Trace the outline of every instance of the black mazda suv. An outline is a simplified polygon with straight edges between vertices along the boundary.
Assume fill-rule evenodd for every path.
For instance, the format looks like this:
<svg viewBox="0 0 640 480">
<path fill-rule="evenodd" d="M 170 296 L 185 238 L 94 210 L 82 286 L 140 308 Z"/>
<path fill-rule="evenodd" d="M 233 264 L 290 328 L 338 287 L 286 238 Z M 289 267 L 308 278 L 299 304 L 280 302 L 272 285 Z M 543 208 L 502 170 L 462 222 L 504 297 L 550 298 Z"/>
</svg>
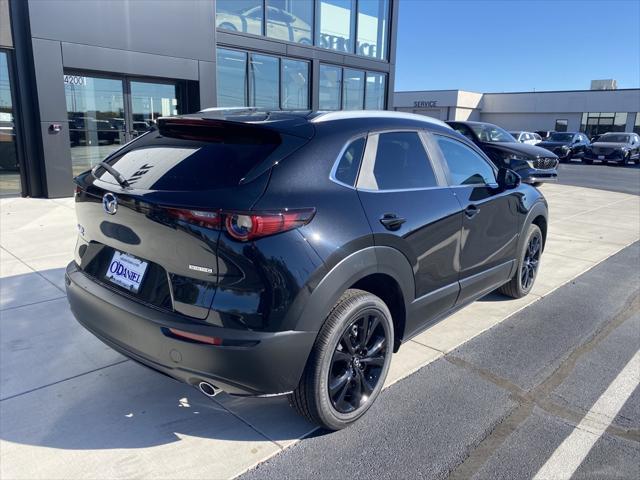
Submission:
<svg viewBox="0 0 640 480">
<path fill-rule="evenodd" d="M 515 299 L 526 295 L 534 284 L 547 232 L 547 204 L 541 193 L 506 168 L 497 169 L 477 147 L 442 122 L 415 115 L 392 112 L 274 112 L 206 110 L 196 114 L 160 119 L 156 126 L 76 178 L 75 198 L 79 232 L 74 260 L 66 269 L 67 298 L 77 321 L 112 348 L 150 368 L 191 385 L 212 397 L 221 391 L 236 395 L 267 396 L 289 393 L 291 404 L 307 418 L 331 430 L 343 428 L 363 415 L 381 392 L 393 354 L 408 340 L 456 310 L 495 289 Z"/>
<path fill-rule="evenodd" d="M 552 182 L 557 181 L 557 168 L 559 161 L 556 154 L 538 146 L 520 143 L 509 133 L 500 127 L 486 122 L 460 121 L 448 121 L 447 124 L 476 144 L 492 161 L 498 168 L 503 167 L 513 170 L 521 176 L 523 182 L 538 186 L 545 182 Z"/>
</svg>

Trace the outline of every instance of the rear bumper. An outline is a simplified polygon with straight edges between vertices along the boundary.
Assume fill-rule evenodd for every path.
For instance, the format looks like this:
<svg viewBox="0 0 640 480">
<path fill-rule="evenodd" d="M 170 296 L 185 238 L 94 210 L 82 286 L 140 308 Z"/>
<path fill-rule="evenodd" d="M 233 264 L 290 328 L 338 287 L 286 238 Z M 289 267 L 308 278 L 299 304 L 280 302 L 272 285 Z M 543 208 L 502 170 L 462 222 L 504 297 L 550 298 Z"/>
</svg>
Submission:
<svg viewBox="0 0 640 480">
<path fill-rule="evenodd" d="M 73 261 L 67 268 L 66 275 L 67 296 L 72 312 L 80 324 L 113 349 L 134 360 L 161 373 L 188 384 L 195 385 L 202 381 L 212 383 L 228 393 L 238 395 L 269 395 L 285 393 L 295 389 L 299 380 L 316 337 L 316 332 L 293 331 L 279 332 L 262 332 L 242 331 L 208 325 L 178 314 L 164 312 L 130 299 L 98 284 L 78 269 Z M 168 331 L 169 327 L 234 342 L 234 346 L 216 346 L 173 337 Z"/>
</svg>

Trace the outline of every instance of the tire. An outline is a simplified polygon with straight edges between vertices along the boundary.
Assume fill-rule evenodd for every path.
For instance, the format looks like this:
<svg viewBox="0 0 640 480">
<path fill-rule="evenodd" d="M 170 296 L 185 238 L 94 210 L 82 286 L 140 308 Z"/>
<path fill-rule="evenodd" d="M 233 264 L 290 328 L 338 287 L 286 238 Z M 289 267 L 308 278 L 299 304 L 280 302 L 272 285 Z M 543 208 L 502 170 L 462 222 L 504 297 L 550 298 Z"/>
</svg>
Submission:
<svg viewBox="0 0 640 480">
<path fill-rule="evenodd" d="M 532 185 L 537 188 L 538 188 L 543 185 L 543 182 L 534 182 Z"/>
<path fill-rule="evenodd" d="M 507 296 L 517 299 L 525 296 L 532 290 L 536 278 L 543 246 L 543 239 L 541 230 L 537 225 L 531 224 L 528 229 L 526 239 L 521 248 L 518 258 L 518 268 L 516 273 L 510 281 L 499 288 L 499 292 Z M 537 249 L 534 255 L 527 260 L 528 254 L 531 255 L 530 246 L 537 238 Z M 524 281 L 524 269 L 527 268 L 527 282 Z"/>
<path fill-rule="evenodd" d="M 593 164 L 593 160 L 582 158 L 581 161 L 583 163 L 589 165 Z"/>
<path fill-rule="evenodd" d="M 300 414 L 310 421 L 330 430 L 337 430 L 347 427 L 365 414 L 381 391 L 389 368 L 394 342 L 394 334 L 391 314 L 383 301 L 376 296 L 361 290 L 349 289 L 340 298 L 327 317 L 319 333 L 298 386 L 289 397 L 290 404 Z M 347 347 L 347 341 L 353 347 L 354 341 L 366 346 L 364 351 L 352 355 Z M 372 330 L 366 340 L 365 322 Z M 331 383 L 334 391 L 330 393 Z"/>
</svg>

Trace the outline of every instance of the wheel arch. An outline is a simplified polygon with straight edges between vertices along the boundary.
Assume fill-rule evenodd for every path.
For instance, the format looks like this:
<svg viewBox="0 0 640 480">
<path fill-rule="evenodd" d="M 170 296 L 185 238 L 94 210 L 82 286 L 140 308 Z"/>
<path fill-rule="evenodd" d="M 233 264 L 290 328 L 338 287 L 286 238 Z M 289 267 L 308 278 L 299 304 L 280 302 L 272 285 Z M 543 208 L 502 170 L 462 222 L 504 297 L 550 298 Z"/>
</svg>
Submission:
<svg viewBox="0 0 640 480">
<path fill-rule="evenodd" d="M 415 288 L 413 270 L 407 258 L 399 251 L 390 247 L 375 246 L 362 249 L 347 256 L 330 270 L 310 295 L 296 325 L 296 330 L 319 331 L 329 313 L 342 294 L 349 288 L 358 288 L 380 297 L 387 305 L 392 315 L 395 341 L 394 350 L 396 350 L 402 338 L 406 321 L 406 312 L 415 295 Z"/>
<path fill-rule="evenodd" d="M 543 201 L 538 201 L 533 204 L 524 221 L 520 232 L 518 246 L 518 251 L 521 251 L 522 245 L 526 240 L 526 233 L 530 225 L 533 224 L 537 225 L 541 230 L 543 238 L 543 251 L 546 245 L 548 226 L 548 209 L 546 203 Z"/>
</svg>

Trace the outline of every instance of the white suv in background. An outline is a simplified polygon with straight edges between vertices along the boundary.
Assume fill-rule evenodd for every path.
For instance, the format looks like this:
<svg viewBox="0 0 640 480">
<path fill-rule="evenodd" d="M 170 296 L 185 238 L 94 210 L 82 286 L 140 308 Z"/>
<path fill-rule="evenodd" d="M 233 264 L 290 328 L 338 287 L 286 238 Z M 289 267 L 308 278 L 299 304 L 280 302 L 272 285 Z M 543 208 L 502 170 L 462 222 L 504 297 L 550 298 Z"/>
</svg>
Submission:
<svg viewBox="0 0 640 480">
<path fill-rule="evenodd" d="M 527 144 L 534 145 L 542 141 L 541 136 L 536 133 L 521 131 L 513 131 L 509 133 L 519 142 Z"/>
</svg>

